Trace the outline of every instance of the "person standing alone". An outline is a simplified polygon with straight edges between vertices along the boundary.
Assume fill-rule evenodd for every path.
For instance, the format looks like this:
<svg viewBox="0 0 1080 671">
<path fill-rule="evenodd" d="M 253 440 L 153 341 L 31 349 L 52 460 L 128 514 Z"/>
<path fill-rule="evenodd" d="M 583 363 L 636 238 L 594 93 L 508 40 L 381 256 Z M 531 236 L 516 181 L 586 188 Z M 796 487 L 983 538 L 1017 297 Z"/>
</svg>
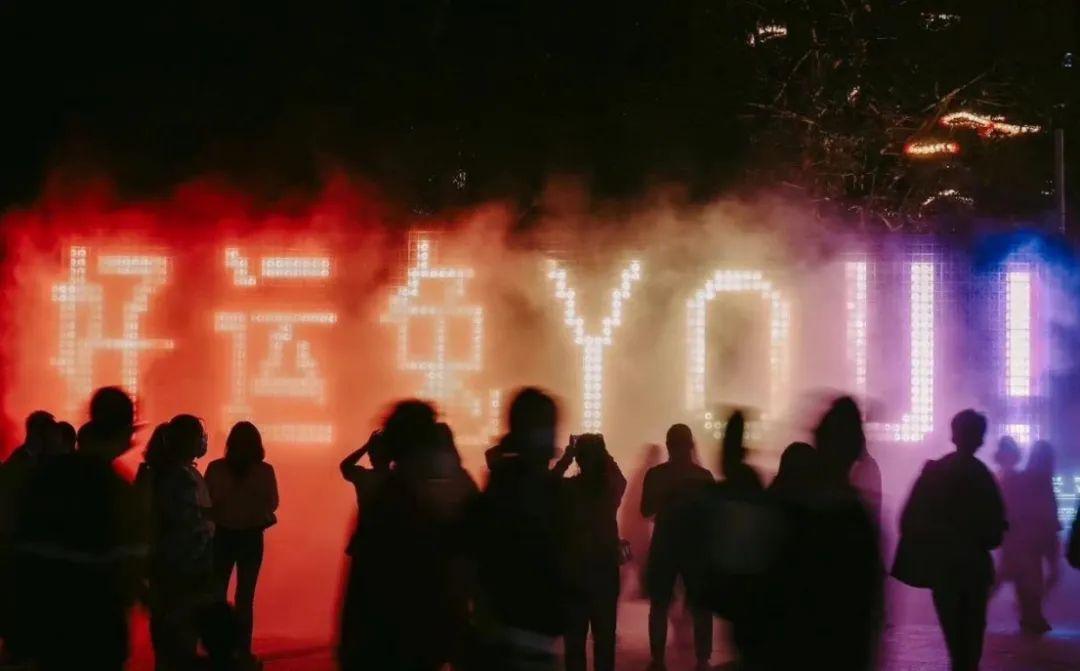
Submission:
<svg viewBox="0 0 1080 671">
<path fill-rule="evenodd" d="M 987 605 L 994 580 L 994 567 L 990 552 L 1001 545 L 1007 526 L 1002 495 L 990 470 L 974 455 L 983 444 L 987 426 L 986 417 L 970 409 L 957 413 L 951 424 L 952 439 L 957 451 L 938 460 L 928 462 L 914 485 L 901 517 L 901 537 L 892 574 L 907 585 L 931 588 L 935 608 L 943 631 L 953 671 L 976 671 L 981 657 L 986 624 Z"/>
<path fill-rule="evenodd" d="M 210 495 L 215 532 L 213 543 L 213 565 L 221 599 L 225 601 L 232 572 L 236 570 L 235 606 L 239 655 L 250 663 L 256 660 L 252 652 L 253 614 L 255 591 L 264 551 L 264 531 L 276 522 L 275 514 L 279 501 L 275 470 L 265 459 L 265 450 L 257 426 L 245 421 L 234 424 L 227 438 L 225 456 L 210 463 L 204 476 Z"/>
</svg>

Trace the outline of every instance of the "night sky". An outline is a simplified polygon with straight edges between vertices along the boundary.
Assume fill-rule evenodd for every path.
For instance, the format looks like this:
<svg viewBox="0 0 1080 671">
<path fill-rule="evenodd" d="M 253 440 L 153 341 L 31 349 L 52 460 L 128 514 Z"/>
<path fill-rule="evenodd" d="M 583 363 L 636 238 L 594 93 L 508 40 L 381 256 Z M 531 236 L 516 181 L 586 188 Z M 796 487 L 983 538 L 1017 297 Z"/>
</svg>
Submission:
<svg viewBox="0 0 1080 671">
<path fill-rule="evenodd" d="M 0 4 L 0 58 L 4 91 L 4 140 L 0 149 L 0 206 L 33 201 L 48 175 L 107 175 L 124 194 L 153 196 L 196 176 L 217 175 L 261 197 L 317 187 L 328 168 L 344 168 L 373 182 L 390 198 L 420 212 L 495 197 L 510 197 L 527 207 L 550 174 L 582 175 L 595 195 L 631 196 L 658 182 L 678 182 L 700 197 L 715 195 L 746 179 L 755 145 L 752 100 L 762 98 L 746 39 L 763 7 L 782 8 L 793 27 L 812 12 L 807 2 L 711 0 L 584 2 L 579 0 L 335 2 L 263 3 L 243 7 L 219 2 L 105 4 L 12 0 Z M 964 14 L 966 60 L 1021 56 L 1042 41 L 1047 26 L 1054 26 L 1061 0 L 1025 4 L 1024 9 L 999 9 L 1016 3 L 870 0 L 864 5 L 825 0 L 819 6 L 827 13 L 874 5 L 874 13 L 959 7 Z M 1042 23 L 1012 41 L 1007 29 L 1026 8 L 1043 13 Z M 896 96 L 888 67 L 899 60 L 888 54 L 879 87 Z M 888 27 L 870 43 L 891 44 L 899 32 Z M 781 137 L 780 150 L 801 150 Z M 1031 60 L 1036 72 L 1051 68 Z"/>
</svg>

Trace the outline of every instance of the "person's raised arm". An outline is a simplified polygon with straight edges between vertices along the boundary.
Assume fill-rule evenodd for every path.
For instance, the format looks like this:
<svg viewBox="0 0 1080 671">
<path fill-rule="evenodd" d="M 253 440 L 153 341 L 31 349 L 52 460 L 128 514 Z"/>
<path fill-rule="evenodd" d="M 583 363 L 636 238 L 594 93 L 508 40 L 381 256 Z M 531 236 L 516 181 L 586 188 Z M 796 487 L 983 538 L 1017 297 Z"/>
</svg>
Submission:
<svg viewBox="0 0 1080 671">
<path fill-rule="evenodd" d="M 576 450 L 573 438 L 571 436 L 571 441 L 564 450 L 562 455 L 559 460 L 555 463 L 551 470 L 551 474 L 557 478 L 562 478 L 568 470 L 574 459 Z"/>
<path fill-rule="evenodd" d="M 339 469 L 344 479 L 351 482 L 355 480 L 358 471 L 368 470 L 358 464 L 365 454 L 367 454 L 378 434 L 378 431 L 372 433 L 367 442 L 362 446 L 348 455 L 340 462 Z"/>
</svg>

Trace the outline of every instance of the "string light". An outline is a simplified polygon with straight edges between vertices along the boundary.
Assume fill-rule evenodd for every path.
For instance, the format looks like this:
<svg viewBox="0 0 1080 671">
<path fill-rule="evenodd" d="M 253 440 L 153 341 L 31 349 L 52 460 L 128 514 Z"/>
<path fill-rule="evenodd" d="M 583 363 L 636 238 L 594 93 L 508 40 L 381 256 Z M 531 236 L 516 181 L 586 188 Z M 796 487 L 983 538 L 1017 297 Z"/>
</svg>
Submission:
<svg viewBox="0 0 1080 671">
<path fill-rule="evenodd" d="M 1003 136 L 1014 137 L 1016 136 L 1041 132 L 1041 126 L 1035 125 L 1009 123 L 1001 116 L 992 117 L 967 111 L 957 111 L 942 116 L 940 121 L 943 126 L 951 128 L 969 128 L 976 129 L 982 137 Z"/>
<path fill-rule="evenodd" d="M 400 371 L 422 372 L 424 381 L 420 394 L 441 403 L 462 402 L 467 406 L 470 402 L 461 378 L 465 374 L 479 372 L 483 366 L 484 309 L 481 305 L 463 303 L 466 282 L 474 277 L 474 269 L 467 267 L 445 267 L 432 265 L 433 244 L 426 234 L 417 232 L 410 236 L 410 265 L 406 273 L 406 283 L 392 291 L 388 309 L 381 321 L 397 325 L 397 361 Z M 434 349 L 430 358 L 416 358 L 411 355 L 409 346 L 410 332 L 414 318 L 422 318 L 431 323 L 434 330 Z M 462 359 L 450 359 L 447 352 L 448 328 L 451 319 L 465 320 L 469 324 L 470 336 L 470 349 Z M 428 283 L 447 286 L 442 303 L 420 303 L 421 287 Z M 472 409 L 472 415 L 479 417 L 483 415 L 477 402 Z"/>
<path fill-rule="evenodd" d="M 961 21 L 960 15 L 951 13 L 933 12 L 922 12 L 923 25 L 926 29 L 932 31 L 938 31 L 950 28 Z"/>
<path fill-rule="evenodd" d="M 847 298 L 846 304 L 847 316 L 847 348 L 849 364 L 854 374 L 856 393 L 861 397 L 865 397 L 867 385 L 868 315 L 868 265 L 866 261 L 852 261 L 845 264 Z"/>
<path fill-rule="evenodd" d="M 762 44 L 771 40 L 783 38 L 788 35 L 788 29 L 785 25 L 776 23 L 770 23 L 766 24 L 757 24 L 756 32 L 748 37 L 748 43 L 752 46 L 758 44 Z"/>
<path fill-rule="evenodd" d="M 599 432 L 602 426 L 604 366 L 604 355 L 606 348 L 612 344 L 614 330 L 622 324 L 622 304 L 630 298 L 633 285 L 641 279 L 641 262 L 633 259 L 621 273 L 619 286 L 611 292 L 610 313 L 602 319 L 600 333 L 586 333 L 584 318 L 578 315 L 576 301 L 576 291 L 568 286 L 567 273 L 555 260 L 549 260 L 547 277 L 553 285 L 555 298 L 563 303 L 564 323 L 572 332 L 575 344 L 581 348 L 582 355 L 583 395 L 583 429 L 587 432 Z"/>
<path fill-rule="evenodd" d="M 1032 303 L 1031 299 L 1032 279 L 1031 270 L 1013 269 L 1006 272 L 1005 350 L 1006 377 L 1006 395 L 1012 397 L 1026 397 L 1031 395 L 1032 355 Z"/>
<path fill-rule="evenodd" d="M 167 283 L 170 267 L 168 258 L 155 255 L 98 255 L 97 274 L 102 277 L 113 276 L 138 278 L 130 298 L 122 307 L 121 333 L 119 337 L 104 337 L 104 314 L 105 292 L 101 284 L 88 282 L 88 248 L 75 245 L 69 249 L 69 281 L 52 286 L 52 299 L 59 307 L 59 329 L 58 352 L 53 362 L 68 382 L 68 412 L 73 412 L 76 405 L 88 396 L 93 388 L 93 359 L 98 350 L 119 351 L 121 359 L 121 383 L 133 396 L 138 394 L 140 352 L 174 349 L 173 339 L 141 338 L 142 317 L 148 312 L 150 297 Z M 79 315 L 82 310 L 87 314 L 85 331 L 79 332 Z"/>
<path fill-rule="evenodd" d="M 907 156 L 918 158 L 927 158 L 958 154 L 960 150 L 959 146 L 956 142 L 950 141 L 911 141 L 905 145 L 904 152 Z"/>
<path fill-rule="evenodd" d="M 782 394 L 787 385 L 788 371 L 788 349 L 790 314 L 789 304 L 771 282 L 765 279 L 760 271 L 740 270 L 717 270 L 711 279 L 687 301 L 687 337 L 688 371 L 686 391 L 687 408 L 691 411 L 701 411 L 706 405 L 706 317 L 707 305 L 720 293 L 752 292 L 760 294 L 768 303 L 770 319 L 770 345 L 769 354 L 770 376 L 770 404 L 774 413 L 780 407 Z"/>
<path fill-rule="evenodd" d="M 950 199 L 968 205 L 972 205 L 974 201 L 971 197 L 961 195 L 958 190 L 950 188 L 942 190 L 926 198 L 922 203 L 922 207 L 926 207 L 938 200 L 943 199 Z"/>
</svg>

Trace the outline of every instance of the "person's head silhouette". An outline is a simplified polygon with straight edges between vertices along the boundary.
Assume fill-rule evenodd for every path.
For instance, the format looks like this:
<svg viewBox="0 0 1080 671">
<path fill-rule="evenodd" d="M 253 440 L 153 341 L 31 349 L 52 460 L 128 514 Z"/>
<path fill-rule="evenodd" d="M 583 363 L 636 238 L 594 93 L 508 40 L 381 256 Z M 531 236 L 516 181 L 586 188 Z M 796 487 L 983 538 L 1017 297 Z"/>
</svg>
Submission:
<svg viewBox="0 0 1080 671">
<path fill-rule="evenodd" d="M 835 400 L 822 418 L 815 431 L 815 444 L 827 474 L 846 479 L 856 461 L 865 453 L 866 443 L 861 414 L 857 404 L 852 398 L 844 396 Z"/>
<path fill-rule="evenodd" d="M 412 399 L 398 402 L 393 408 L 384 423 L 380 438 L 380 448 L 386 451 L 385 456 L 393 462 L 402 463 L 436 450 L 441 438 L 436 422 L 436 410 L 429 404 L 418 400 Z"/>
<path fill-rule="evenodd" d="M 185 413 L 174 417 L 170 420 L 165 435 L 166 451 L 171 462 L 181 464 L 189 464 L 206 454 L 208 438 L 200 418 Z"/>
<path fill-rule="evenodd" d="M 77 440 L 77 433 L 73 425 L 66 421 L 62 421 L 56 424 L 59 434 L 59 452 L 62 454 L 69 454 L 75 451 Z"/>
<path fill-rule="evenodd" d="M 605 440 L 602 434 L 596 433 L 590 433 L 579 436 L 575 446 L 576 451 L 575 460 L 584 476 L 591 477 L 603 473 L 608 457 Z"/>
<path fill-rule="evenodd" d="M 29 414 L 25 421 L 25 434 L 24 447 L 30 455 L 37 455 L 49 452 L 54 443 L 58 442 L 59 437 L 55 419 L 51 413 L 43 410 L 38 410 Z"/>
<path fill-rule="evenodd" d="M 972 409 L 965 409 L 954 416 L 950 425 L 953 443 L 959 452 L 972 455 L 983 445 L 987 426 L 986 417 Z"/>
<path fill-rule="evenodd" d="M 253 423 L 245 421 L 235 423 L 227 436 L 225 448 L 225 462 L 234 474 L 240 476 L 245 474 L 254 466 L 265 459 L 265 451 L 260 432 Z"/>
<path fill-rule="evenodd" d="M 695 444 L 691 428 L 685 424 L 678 423 L 673 425 L 668 429 L 665 440 L 670 460 L 683 463 L 692 461 L 695 447 Z"/>
<path fill-rule="evenodd" d="M 1027 471 L 1033 474 L 1049 478 L 1053 476 L 1055 467 L 1055 459 L 1054 450 L 1051 444 L 1047 441 L 1043 440 L 1039 440 L 1032 445 L 1031 452 L 1027 464 Z"/>
<path fill-rule="evenodd" d="M 1015 469 L 1021 460 L 1021 451 L 1016 441 L 1010 436 L 1005 435 L 1000 438 L 993 459 L 1003 470 L 1010 471 Z"/>
<path fill-rule="evenodd" d="M 818 454 L 810 444 L 803 442 L 792 442 L 782 453 L 778 470 L 772 485 L 774 489 L 783 493 L 805 493 L 811 490 L 815 483 L 818 472 Z"/>
<path fill-rule="evenodd" d="M 519 390 L 510 405 L 508 419 L 509 433 L 512 438 L 513 449 L 519 452 L 520 456 L 536 462 L 547 462 L 555 455 L 555 434 L 558 416 L 557 405 L 552 397 L 538 388 L 528 387 Z"/>
</svg>

